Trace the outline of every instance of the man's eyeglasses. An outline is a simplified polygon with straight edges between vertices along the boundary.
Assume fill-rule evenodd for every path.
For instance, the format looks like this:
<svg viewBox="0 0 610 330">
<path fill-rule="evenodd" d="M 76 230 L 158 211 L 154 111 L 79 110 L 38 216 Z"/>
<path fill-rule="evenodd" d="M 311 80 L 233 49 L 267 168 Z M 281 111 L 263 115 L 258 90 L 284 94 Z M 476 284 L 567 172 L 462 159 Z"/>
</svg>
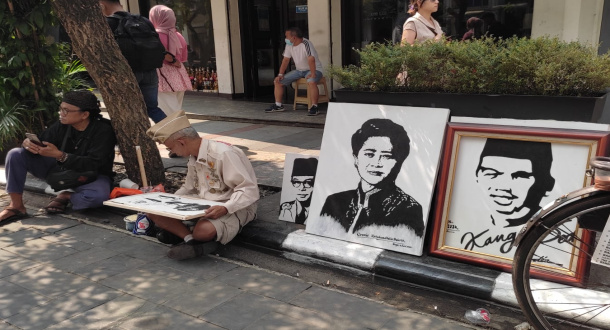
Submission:
<svg viewBox="0 0 610 330">
<path fill-rule="evenodd" d="M 294 188 L 300 188 L 302 184 L 302 186 L 307 189 L 313 187 L 314 181 L 312 180 L 306 180 L 302 181 L 292 180 L 291 182 Z"/>
<path fill-rule="evenodd" d="M 62 107 L 60 107 L 59 110 L 61 114 L 67 115 L 68 113 L 75 112 L 80 112 L 83 110 L 70 110 L 66 108 Z"/>
</svg>

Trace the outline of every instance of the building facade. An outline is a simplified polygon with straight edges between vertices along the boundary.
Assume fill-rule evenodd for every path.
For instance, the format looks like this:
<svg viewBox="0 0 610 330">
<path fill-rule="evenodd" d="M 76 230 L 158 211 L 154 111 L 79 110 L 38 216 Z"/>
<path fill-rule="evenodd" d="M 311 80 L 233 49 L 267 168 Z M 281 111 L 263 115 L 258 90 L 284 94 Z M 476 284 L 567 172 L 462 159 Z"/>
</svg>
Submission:
<svg viewBox="0 0 610 330">
<path fill-rule="evenodd" d="M 165 4 L 177 12 L 179 29 L 185 37 L 189 45 L 189 66 L 194 69 L 200 68 L 216 70 L 218 78 L 218 94 L 225 97 L 244 97 L 252 99 L 272 100 L 274 78 L 278 72 L 284 46 L 284 29 L 294 26 L 301 27 L 306 37 L 315 45 L 323 66 L 357 64 L 357 57 L 354 51 L 372 42 L 392 41 L 398 37 L 408 9 L 409 0 L 130 0 L 121 0 L 124 7 L 133 13 L 139 13 L 146 16 L 149 9 L 156 4 Z M 610 1 L 594 0 L 446 0 L 439 3 L 439 10 L 434 15 L 441 25 L 445 34 L 452 39 L 460 39 L 466 30 L 466 21 L 471 17 L 478 17 L 484 21 L 482 29 L 506 36 L 514 35 L 526 37 L 553 36 L 566 41 L 577 41 L 588 44 L 599 45 L 599 53 L 606 53 L 610 47 Z M 336 82 L 329 82 L 333 89 L 340 87 Z"/>
</svg>

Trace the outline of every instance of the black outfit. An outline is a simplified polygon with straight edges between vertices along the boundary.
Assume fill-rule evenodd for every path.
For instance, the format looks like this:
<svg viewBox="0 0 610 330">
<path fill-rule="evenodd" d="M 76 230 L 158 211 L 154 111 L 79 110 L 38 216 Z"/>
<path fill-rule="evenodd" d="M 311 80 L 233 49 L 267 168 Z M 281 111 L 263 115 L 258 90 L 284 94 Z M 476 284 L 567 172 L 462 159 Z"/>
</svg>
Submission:
<svg viewBox="0 0 610 330">
<path fill-rule="evenodd" d="M 67 131 L 70 130 L 70 136 L 67 140 L 63 151 L 69 154 L 67 160 L 60 165 L 67 169 L 71 169 L 77 171 L 86 171 L 97 170 L 100 175 L 104 175 L 111 178 L 114 176 L 113 165 L 115 155 L 114 148 L 116 144 L 116 137 L 109 120 L 103 119 L 92 119 L 86 129 L 81 132 L 76 130 L 70 125 L 65 125 L 60 122 L 55 123 L 41 133 L 39 137 L 41 141 L 46 141 L 53 144 L 60 149 Z"/>
<path fill-rule="evenodd" d="M 330 216 L 341 224 L 347 232 L 355 221 L 356 223 L 352 231 L 355 232 L 364 227 L 374 225 L 395 227 L 401 225 L 405 225 L 413 230 L 418 236 L 423 237 L 425 226 L 423 220 L 421 205 L 414 199 L 399 188 L 393 183 L 385 185 L 381 188 L 376 188 L 367 193 L 363 192 L 360 183 L 357 189 L 341 192 L 328 196 L 322 209 L 320 216 Z M 362 209 L 357 220 L 356 218 L 359 209 L 362 204 Z M 368 203 L 365 202 L 368 194 Z"/>
</svg>

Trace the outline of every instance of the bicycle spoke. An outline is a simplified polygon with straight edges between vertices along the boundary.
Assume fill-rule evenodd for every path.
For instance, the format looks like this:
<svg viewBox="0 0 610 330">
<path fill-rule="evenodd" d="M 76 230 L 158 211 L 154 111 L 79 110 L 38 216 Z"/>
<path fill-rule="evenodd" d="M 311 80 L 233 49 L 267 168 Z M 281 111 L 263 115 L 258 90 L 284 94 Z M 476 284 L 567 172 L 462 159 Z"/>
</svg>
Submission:
<svg viewBox="0 0 610 330">
<path fill-rule="evenodd" d="M 592 229 L 576 230 L 578 222 L 584 219 L 589 224 L 596 220 L 608 221 L 604 214 L 610 207 L 610 194 L 606 193 L 586 197 L 562 207 L 543 218 L 523 239 L 515 252 L 513 272 L 513 281 L 518 301 L 530 323 L 538 329 L 572 329 L 577 327 L 610 329 L 610 293 L 606 277 L 600 272 L 590 273 L 590 259 L 595 247 L 594 236 L 586 234 Z M 580 280 L 578 287 L 551 282 L 553 280 L 560 280 L 563 275 L 569 283 L 574 273 Z M 581 269 L 582 264 L 589 269 L 585 270 Z M 597 223 L 593 228 L 598 228 Z"/>
</svg>

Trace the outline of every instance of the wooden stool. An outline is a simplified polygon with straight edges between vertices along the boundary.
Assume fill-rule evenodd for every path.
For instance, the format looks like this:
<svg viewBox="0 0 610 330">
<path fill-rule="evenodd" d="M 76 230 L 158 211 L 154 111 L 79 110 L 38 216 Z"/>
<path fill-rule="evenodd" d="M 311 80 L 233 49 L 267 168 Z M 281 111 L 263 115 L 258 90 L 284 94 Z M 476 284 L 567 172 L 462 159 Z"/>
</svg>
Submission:
<svg viewBox="0 0 610 330">
<path fill-rule="evenodd" d="M 307 109 L 310 109 L 312 105 L 309 96 L 309 92 L 307 88 L 307 78 L 301 78 L 296 81 L 292 83 L 295 90 L 295 93 L 293 109 L 296 110 L 297 103 L 302 104 L 307 104 Z M 319 90 L 319 94 L 318 103 L 329 103 L 329 95 L 325 77 L 322 77 L 317 84 Z M 308 92 L 303 96 L 299 96 L 299 88 L 304 89 Z"/>
</svg>

